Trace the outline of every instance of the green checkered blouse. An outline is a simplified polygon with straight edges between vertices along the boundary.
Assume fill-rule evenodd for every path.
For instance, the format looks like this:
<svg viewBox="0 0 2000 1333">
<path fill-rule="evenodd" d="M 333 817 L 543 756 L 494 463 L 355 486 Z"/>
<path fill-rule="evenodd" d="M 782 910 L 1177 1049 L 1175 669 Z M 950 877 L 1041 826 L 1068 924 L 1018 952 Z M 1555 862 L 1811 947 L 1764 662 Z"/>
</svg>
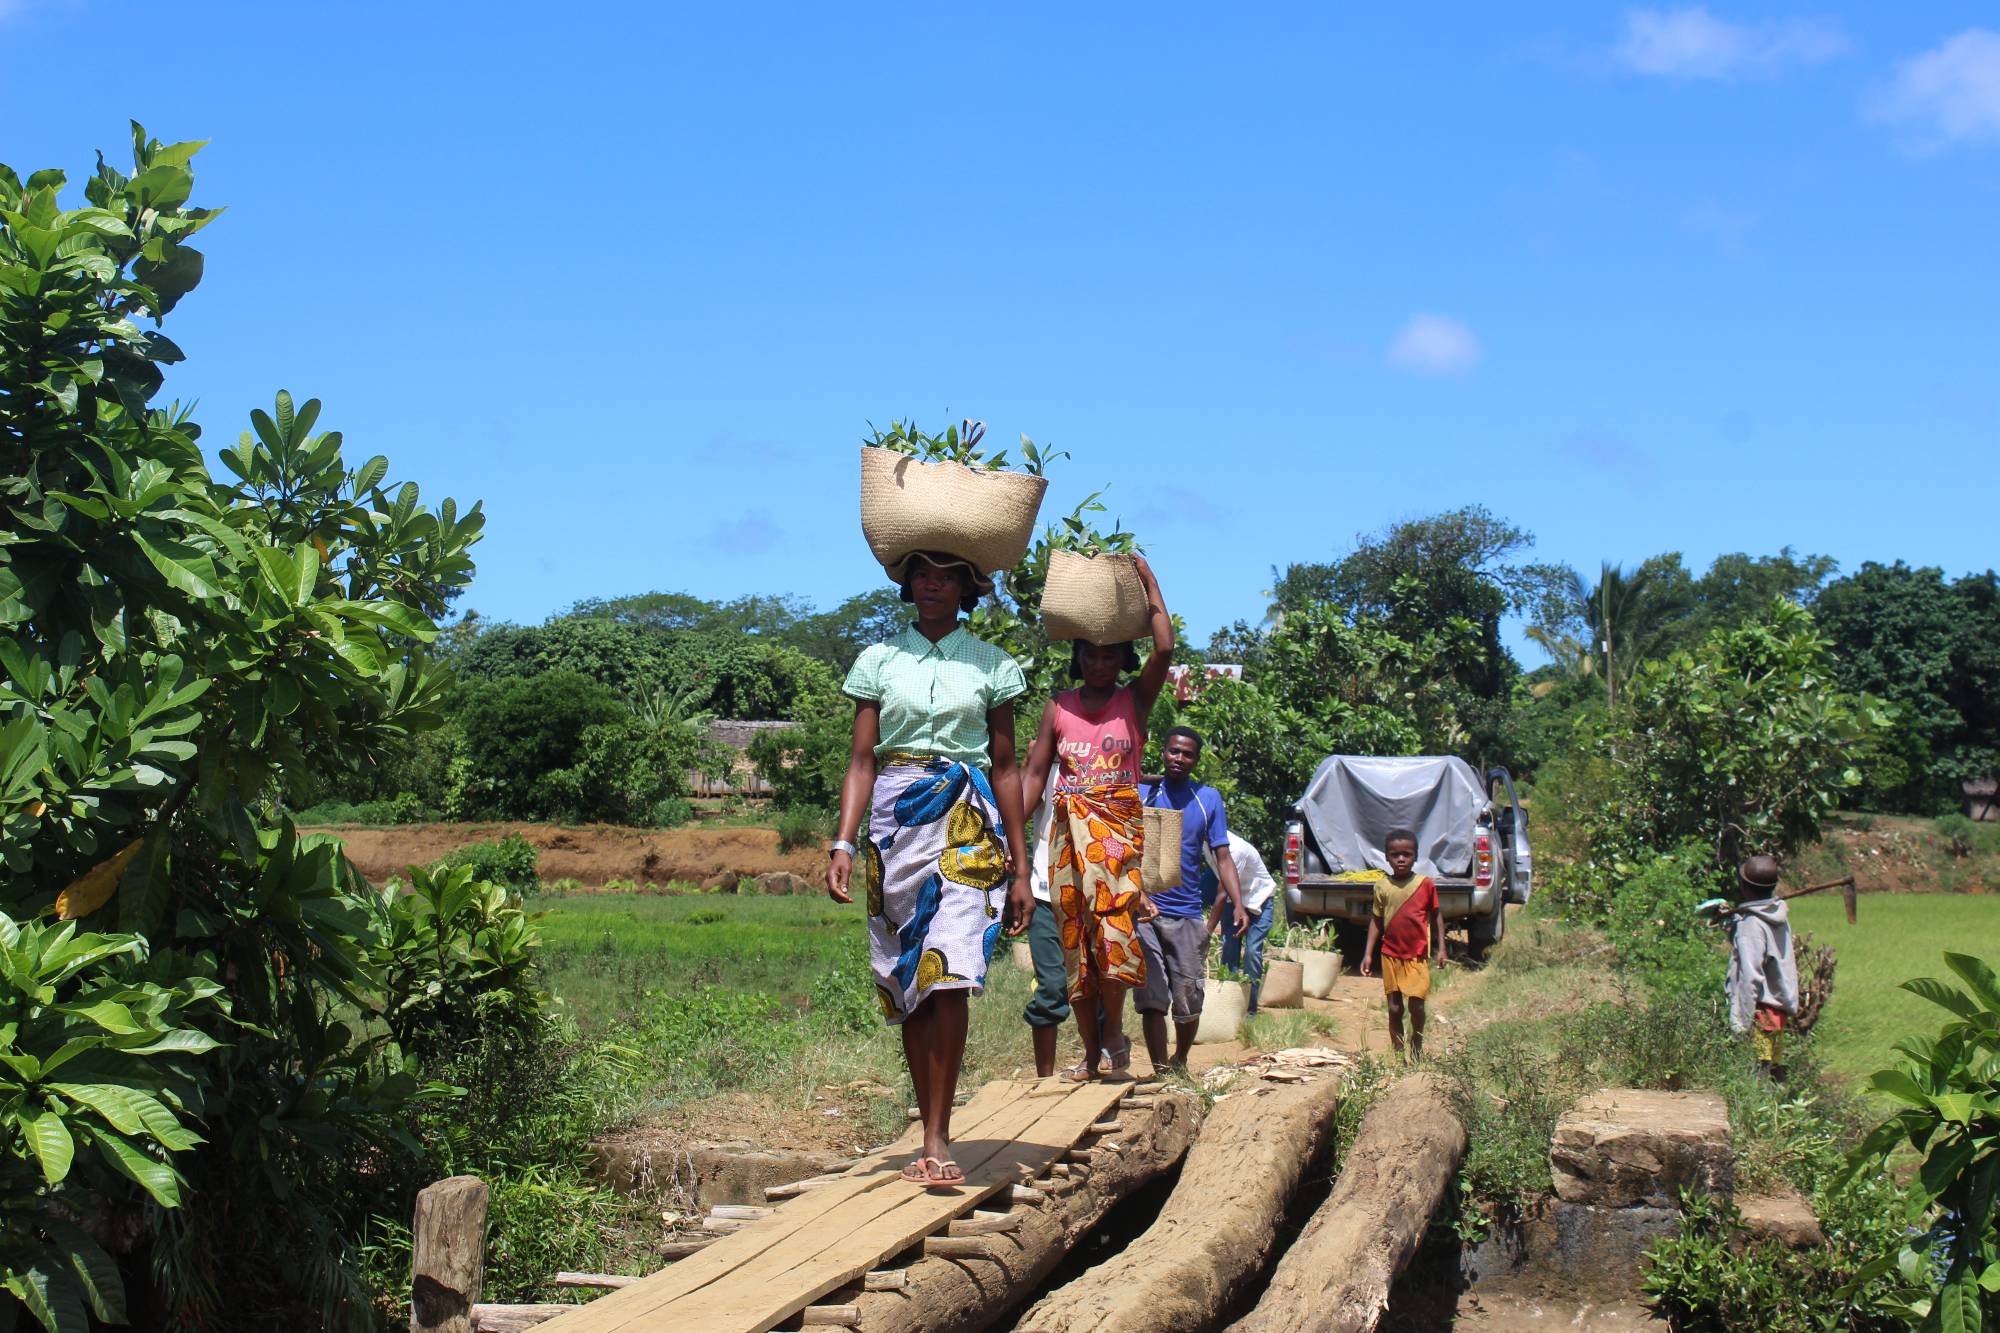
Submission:
<svg viewBox="0 0 2000 1333">
<path fill-rule="evenodd" d="M 867 647 L 856 661 L 842 688 L 853 699 L 880 702 L 880 737 L 876 755 L 902 751 L 941 755 L 983 769 L 990 768 L 988 712 L 1026 692 L 1025 680 L 1019 665 L 1004 651 L 958 627 L 934 645 L 912 626 L 889 640 Z"/>
</svg>

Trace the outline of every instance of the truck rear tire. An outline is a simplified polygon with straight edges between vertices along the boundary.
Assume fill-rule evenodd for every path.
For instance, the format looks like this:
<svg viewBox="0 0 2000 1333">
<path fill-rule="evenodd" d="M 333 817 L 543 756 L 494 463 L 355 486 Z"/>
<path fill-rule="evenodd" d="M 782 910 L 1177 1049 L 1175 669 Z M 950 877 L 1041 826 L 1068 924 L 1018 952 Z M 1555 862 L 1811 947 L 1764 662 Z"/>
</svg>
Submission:
<svg viewBox="0 0 2000 1333">
<path fill-rule="evenodd" d="M 1503 938 L 1505 930 L 1505 903 L 1495 904 L 1495 910 L 1487 915 L 1468 918 L 1467 925 L 1469 944 L 1469 955 L 1472 961 L 1483 963 L 1492 947 Z"/>
</svg>

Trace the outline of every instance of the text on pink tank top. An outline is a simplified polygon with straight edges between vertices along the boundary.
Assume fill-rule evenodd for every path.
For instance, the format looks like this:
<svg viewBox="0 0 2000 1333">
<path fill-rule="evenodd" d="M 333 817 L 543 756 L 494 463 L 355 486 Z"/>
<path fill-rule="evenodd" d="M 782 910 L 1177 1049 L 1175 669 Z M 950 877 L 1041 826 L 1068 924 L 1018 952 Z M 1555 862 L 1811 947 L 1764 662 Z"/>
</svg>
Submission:
<svg viewBox="0 0 2000 1333">
<path fill-rule="evenodd" d="M 1082 707 L 1079 690 L 1060 691 L 1052 698 L 1053 730 L 1060 771 L 1059 786 L 1066 791 L 1106 785 L 1136 785 L 1143 739 L 1138 722 L 1135 692 L 1128 686 L 1117 688 L 1101 711 L 1091 712 Z"/>
</svg>

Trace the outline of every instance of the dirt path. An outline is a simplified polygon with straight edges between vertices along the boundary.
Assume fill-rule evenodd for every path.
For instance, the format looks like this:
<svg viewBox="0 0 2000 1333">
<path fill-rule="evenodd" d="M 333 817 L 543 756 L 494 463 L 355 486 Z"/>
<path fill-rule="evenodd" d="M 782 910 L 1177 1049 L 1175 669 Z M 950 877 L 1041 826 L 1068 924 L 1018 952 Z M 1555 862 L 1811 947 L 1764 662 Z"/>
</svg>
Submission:
<svg viewBox="0 0 2000 1333">
<path fill-rule="evenodd" d="M 1385 998 L 1379 977 L 1365 977 L 1343 971 L 1332 994 L 1325 1000 L 1305 999 L 1307 1009 L 1332 1016 L 1340 1023 L 1335 1037 L 1329 1044 L 1345 1050 L 1381 1054 L 1390 1051 Z M 1454 1029 L 1452 1010 L 1478 991 L 1484 980 L 1483 971 L 1454 961 L 1441 973 L 1434 972 L 1433 994 L 1427 1006 L 1427 1046 L 1448 1042 Z"/>
</svg>

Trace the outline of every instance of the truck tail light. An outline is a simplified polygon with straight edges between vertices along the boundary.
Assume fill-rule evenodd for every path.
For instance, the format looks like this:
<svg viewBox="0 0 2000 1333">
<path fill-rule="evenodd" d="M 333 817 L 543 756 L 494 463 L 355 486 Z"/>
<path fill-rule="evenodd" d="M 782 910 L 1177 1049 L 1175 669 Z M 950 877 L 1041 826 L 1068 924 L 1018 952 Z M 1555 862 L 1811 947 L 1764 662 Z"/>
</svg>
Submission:
<svg viewBox="0 0 2000 1333">
<path fill-rule="evenodd" d="M 1490 835 L 1482 831 L 1475 837 L 1475 886 L 1481 888 L 1485 888 L 1491 885 L 1493 877 L 1493 859 Z"/>
<path fill-rule="evenodd" d="M 1301 875 L 1301 852 L 1302 840 L 1300 828 L 1295 824 L 1287 825 L 1283 854 L 1283 876 L 1287 886 L 1295 886 L 1299 883 Z"/>
</svg>

